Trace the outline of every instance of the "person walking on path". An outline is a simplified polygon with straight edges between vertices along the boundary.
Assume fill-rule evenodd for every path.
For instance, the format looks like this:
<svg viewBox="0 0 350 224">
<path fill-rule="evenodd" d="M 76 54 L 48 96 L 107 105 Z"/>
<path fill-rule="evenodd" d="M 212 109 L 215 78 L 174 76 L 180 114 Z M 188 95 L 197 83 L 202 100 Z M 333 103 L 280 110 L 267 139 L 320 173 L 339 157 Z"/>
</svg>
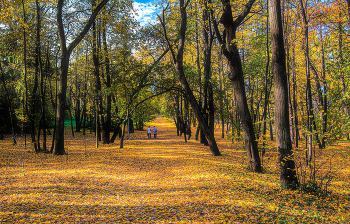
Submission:
<svg viewBox="0 0 350 224">
<path fill-rule="evenodd" d="M 154 138 L 155 140 L 157 136 L 157 128 L 154 126 L 152 130 L 153 130 Z"/>
<path fill-rule="evenodd" d="M 150 125 L 147 129 L 147 135 L 150 140 L 151 137 L 151 130 Z"/>
</svg>

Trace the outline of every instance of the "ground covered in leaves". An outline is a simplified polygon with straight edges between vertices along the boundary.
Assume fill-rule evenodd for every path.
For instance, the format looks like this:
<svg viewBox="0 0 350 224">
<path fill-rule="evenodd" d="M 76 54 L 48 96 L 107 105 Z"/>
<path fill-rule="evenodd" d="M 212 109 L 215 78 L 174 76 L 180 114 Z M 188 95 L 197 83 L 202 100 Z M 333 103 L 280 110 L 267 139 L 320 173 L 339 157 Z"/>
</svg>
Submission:
<svg viewBox="0 0 350 224">
<path fill-rule="evenodd" d="M 270 148 L 264 159 L 264 174 L 248 173 L 245 168 L 245 154 L 240 144 L 218 138 L 218 145 L 224 156 L 218 157 L 212 156 L 208 148 L 193 140 L 185 142 L 183 137 L 176 136 L 176 130 L 171 121 L 163 118 L 157 118 L 151 125 L 157 125 L 159 134 L 157 139 L 147 139 L 146 131 L 133 133 L 125 143 L 124 148 L 120 149 L 118 144 L 102 145 L 96 150 L 92 134 L 67 137 L 66 150 L 69 154 L 62 156 L 55 156 L 48 154 L 34 154 L 30 146 L 24 148 L 24 138 L 19 139 L 19 145 L 12 145 L 10 138 L 0 141 L 0 223 L 214 223 L 350 223 L 350 207 L 349 186 L 350 176 L 349 161 L 350 143 L 342 142 L 324 150 L 326 168 L 320 166 L 319 172 L 332 173 L 332 180 L 328 186 L 329 194 L 321 196 L 298 191 L 280 190 L 275 148 Z M 327 160 L 331 155 L 333 160 Z"/>
</svg>

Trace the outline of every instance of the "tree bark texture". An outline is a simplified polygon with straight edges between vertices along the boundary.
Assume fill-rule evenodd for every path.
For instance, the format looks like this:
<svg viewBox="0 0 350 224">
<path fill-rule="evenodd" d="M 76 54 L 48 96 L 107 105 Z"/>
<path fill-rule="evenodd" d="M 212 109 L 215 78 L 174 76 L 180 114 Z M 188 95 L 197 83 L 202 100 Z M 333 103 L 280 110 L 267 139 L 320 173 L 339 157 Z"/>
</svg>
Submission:
<svg viewBox="0 0 350 224">
<path fill-rule="evenodd" d="M 68 77 L 69 63 L 70 56 L 75 47 L 78 45 L 85 36 L 89 30 L 93 22 L 97 16 L 99 12 L 109 0 L 103 0 L 93 11 L 90 17 L 86 22 L 83 29 L 73 41 L 69 44 L 68 49 L 66 43 L 66 36 L 63 23 L 63 10 L 64 0 L 58 0 L 57 7 L 57 18 L 58 32 L 60 41 L 61 55 L 60 82 L 60 89 L 58 95 L 57 111 L 56 126 L 55 147 L 53 151 L 54 155 L 61 155 L 65 154 L 64 143 L 64 126 L 66 103 L 67 77 Z"/>
<path fill-rule="evenodd" d="M 93 41 L 93 50 L 92 48 L 93 54 L 94 71 L 95 77 L 95 85 L 96 103 L 97 103 L 96 107 L 97 111 L 96 115 L 99 116 L 99 117 L 97 125 L 100 125 L 101 135 L 103 144 L 108 144 L 109 142 L 109 138 L 107 138 L 106 133 L 105 122 L 105 118 L 103 108 L 103 99 L 101 94 L 102 88 L 101 80 L 100 75 L 100 59 L 99 61 L 100 55 L 99 56 L 100 50 L 100 44 L 99 46 L 98 41 L 100 34 L 96 27 L 96 22 L 94 21 L 92 25 Z"/>
<path fill-rule="evenodd" d="M 348 23 L 350 27 L 350 0 L 345 0 L 347 1 L 348 11 Z"/>
<path fill-rule="evenodd" d="M 342 95 L 345 96 L 347 92 L 347 86 L 345 82 L 345 78 L 343 70 L 344 65 L 343 50 L 343 26 L 341 21 L 339 21 L 338 24 L 338 47 L 339 57 L 338 55 L 339 68 L 340 74 L 339 74 L 341 82 L 342 90 Z M 344 107 L 344 113 L 346 117 L 349 117 L 350 111 L 349 104 L 347 100 L 348 99 L 342 99 L 343 109 Z M 350 139 L 348 130 L 345 130 L 345 134 L 348 141 Z M 338 16 L 341 18 L 341 15 Z"/>
<path fill-rule="evenodd" d="M 102 26 L 103 31 L 102 36 L 103 34 L 103 42 L 105 62 L 106 82 L 106 86 L 108 90 L 111 88 L 111 82 L 110 67 L 110 63 L 108 51 L 107 40 L 106 34 L 107 24 L 106 19 L 104 19 L 103 22 L 103 28 Z M 110 92 L 111 91 L 107 91 L 107 104 L 106 111 L 105 130 L 105 138 L 110 142 L 111 122 L 112 116 L 111 112 L 112 108 L 112 96 Z"/>
<path fill-rule="evenodd" d="M 297 87 L 296 80 L 295 61 L 295 57 L 294 52 L 293 53 L 292 66 L 292 78 L 293 88 L 292 92 L 293 98 L 293 103 L 294 119 L 295 141 L 294 139 L 295 148 L 298 148 L 299 146 L 299 129 L 298 124 L 299 126 L 298 117 L 298 105 L 296 97 L 297 97 Z M 293 52 L 294 51 L 294 47 L 293 45 Z"/>
<path fill-rule="evenodd" d="M 308 21 L 306 14 L 306 6 L 304 6 L 303 0 L 299 0 L 301 8 L 302 13 L 302 17 L 304 25 L 304 43 L 305 49 L 304 51 L 306 63 L 306 79 L 307 77 L 306 86 L 306 96 L 307 118 L 307 127 L 308 135 L 307 133 L 308 144 L 308 148 L 306 156 L 306 161 L 308 165 L 312 160 L 313 153 L 312 146 L 312 141 L 313 123 L 314 115 L 313 117 L 312 104 L 311 83 L 310 71 L 309 56 L 309 41 L 308 32 L 309 28 Z"/>
<path fill-rule="evenodd" d="M 163 18 L 159 18 L 161 22 L 163 29 L 163 33 L 169 47 L 173 60 L 174 66 L 179 77 L 180 82 L 185 95 L 190 103 L 198 121 L 199 125 L 203 132 L 208 142 L 211 151 L 214 156 L 218 156 L 221 155 L 215 140 L 214 135 L 209 128 L 201 112 L 201 109 L 188 83 L 184 72 L 183 63 L 183 58 L 185 42 L 185 38 L 187 22 L 187 17 L 186 8 L 189 1 L 185 4 L 184 0 L 180 0 L 181 23 L 179 43 L 177 53 L 177 55 L 174 51 L 173 47 L 168 38 L 165 25 L 164 15 L 163 13 Z"/>
<path fill-rule="evenodd" d="M 263 147 L 261 155 L 262 155 L 261 159 L 263 164 L 263 157 L 265 154 L 265 148 L 266 144 L 265 142 L 266 138 L 267 124 L 266 118 L 267 120 L 267 113 L 269 101 L 270 93 L 270 82 L 269 78 L 270 70 L 269 71 L 270 63 L 270 55 L 269 35 L 269 15 L 267 15 L 266 20 L 266 54 L 267 54 L 265 70 L 264 83 L 264 96 L 265 94 L 263 113 L 262 117 L 263 123 Z"/>
<path fill-rule="evenodd" d="M 323 120 L 323 126 L 322 124 L 323 130 L 323 136 L 321 141 L 322 147 L 323 148 L 325 148 L 327 136 L 326 135 L 327 131 L 328 113 L 327 90 L 326 74 L 325 55 L 324 45 L 323 34 L 321 25 L 320 24 L 319 34 L 320 32 L 321 46 L 321 67 L 322 83 L 323 87 L 322 91 L 323 99 L 323 111 L 321 114 L 321 116 Z"/>
<path fill-rule="evenodd" d="M 221 122 L 221 138 L 224 138 L 225 136 L 225 124 L 224 107 L 224 100 L 223 83 L 222 77 L 223 69 L 223 65 L 221 57 L 222 57 L 222 53 L 220 52 L 218 56 L 219 66 L 218 77 L 219 75 L 219 89 L 220 91 L 219 106 Z"/>
<path fill-rule="evenodd" d="M 210 129 L 211 129 L 209 120 L 211 115 L 207 112 L 211 109 L 207 107 L 211 103 L 209 97 L 209 91 L 210 86 L 209 85 L 211 77 L 210 75 L 211 73 L 211 67 L 212 45 L 214 37 L 212 32 L 211 31 L 211 26 L 209 16 L 208 8 L 207 4 L 207 0 L 205 2 L 204 0 L 203 19 L 203 24 L 209 24 L 202 29 L 203 37 L 204 49 L 203 54 L 204 52 L 204 81 L 203 94 L 202 109 L 202 113 Z M 206 140 L 204 135 L 202 135 L 203 131 L 201 133 L 201 141 L 204 145 L 208 145 L 208 142 Z"/>
<path fill-rule="evenodd" d="M 286 58 L 284 46 L 283 32 L 282 25 L 280 0 L 270 0 L 269 2 L 271 35 L 272 57 L 272 68 L 274 84 L 275 115 L 276 138 L 279 157 L 278 159 L 280 174 L 280 185 L 284 188 L 295 188 L 298 184 L 298 183 L 292 149 L 292 144 L 290 134 L 289 114 L 288 95 L 287 77 L 286 70 Z"/>
<path fill-rule="evenodd" d="M 232 11 L 230 3 L 230 0 L 222 0 L 223 9 L 223 13 L 219 22 L 223 25 L 225 29 L 224 34 L 226 35 L 226 39 L 221 36 L 217 23 L 213 18 L 213 13 L 211 13 L 216 35 L 220 44 L 221 44 L 223 53 L 228 61 L 230 71 L 229 78 L 232 82 L 236 101 L 236 109 L 241 122 L 241 125 L 243 130 L 245 143 L 245 147 L 248 158 L 248 168 L 254 172 L 261 172 L 262 170 L 260 158 L 252 121 L 247 102 L 242 64 L 236 40 L 236 31 L 239 26 L 247 15 L 248 15 L 255 0 L 251 0 L 245 5 L 242 13 L 233 21 Z"/>
</svg>

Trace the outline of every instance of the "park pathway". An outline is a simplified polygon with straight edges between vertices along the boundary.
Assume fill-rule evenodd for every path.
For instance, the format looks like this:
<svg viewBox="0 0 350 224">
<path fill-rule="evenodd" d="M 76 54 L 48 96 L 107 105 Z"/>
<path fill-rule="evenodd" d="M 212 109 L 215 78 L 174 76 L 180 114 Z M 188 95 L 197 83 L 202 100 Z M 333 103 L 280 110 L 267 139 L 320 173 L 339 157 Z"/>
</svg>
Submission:
<svg viewBox="0 0 350 224">
<path fill-rule="evenodd" d="M 113 144 L 95 146 L 93 133 L 83 136 L 78 134 L 66 137 L 66 150 L 69 154 L 62 156 L 53 156 L 49 154 L 36 154 L 24 149 L 20 138 L 18 146 L 13 146 L 8 143 L 3 143 L 3 149 L 9 148 L 0 155 L 1 166 L 0 171 L 1 180 L 0 195 L 2 202 L 0 216 L 0 222 L 10 222 L 14 220 L 25 223 L 39 222 L 62 223 L 113 223 L 117 222 L 144 223 L 185 223 L 194 222 L 205 223 L 230 210 L 221 187 L 225 182 L 221 179 L 220 169 L 215 164 L 226 164 L 224 157 L 214 159 L 208 148 L 193 140 L 185 142 L 183 137 L 176 136 L 176 129 L 174 123 L 169 119 L 158 117 L 148 125 L 158 127 L 158 139 L 148 139 L 145 131 L 136 131 L 125 141 L 123 150 L 119 148 L 119 141 Z"/>
<path fill-rule="evenodd" d="M 322 216 L 317 207 L 325 203 L 323 199 L 309 195 L 300 196 L 297 192 L 281 191 L 278 184 L 278 171 L 274 163 L 270 161 L 271 167 L 266 167 L 266 173 L 262 174 L 249 173 L 245 169 L 244 151 L 232 148 L 232 143 L 228 140 L 217 139 L 219 147 L 224 155 L 219 157 L 212 156 L 209 149 L 192 139 L 186 143 L 182 137 L 176 136 L 176 130 L 173 121 L 159 117 L 147 125 L 156 126 L 159 134 L 157 139 L 148 139 L 145 131 L 136 131 L 125 141 L 124 148 L 120 149 L 118 140 L 115 144 L 95 146 L 93 133 L 83 136 L 78 134 L 73 138 L 68 135 L 66 145 L 68 154 L 63 156 L 54 156 L 50 154 L 35 154 L 29 148 L 24 149 L 20 138 L 18 147 L 11 145 L 11 138 L 0 142 L 0 223 L 202 223 L 271 223 L 277 220 L 293 223 L 342 223 L 341 220 L 350 220 L 349 213 L 343 205 L 350 207 L 348 198 L 344 197 L 336 203 L 328 202 L 327 207 L 322 207 Z M 344 183 L 348 187 L 348 178 Z M 310 204 L 311 199 L 314 203 Z"/>
</svg>

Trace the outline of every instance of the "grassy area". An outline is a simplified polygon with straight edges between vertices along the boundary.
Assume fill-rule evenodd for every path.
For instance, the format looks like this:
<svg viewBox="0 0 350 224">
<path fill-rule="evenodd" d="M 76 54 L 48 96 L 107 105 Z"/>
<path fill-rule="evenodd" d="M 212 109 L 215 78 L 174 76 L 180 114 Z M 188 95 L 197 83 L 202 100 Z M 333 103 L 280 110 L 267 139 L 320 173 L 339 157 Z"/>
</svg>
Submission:
<svg viewBox="0 0 350 224">
<path fill-rule="evenodd" d="M 263 175 L 245 171 L 245 152 L 240 150 L 242 145 L 218 138 L 218 145 L 224 156 L 213 158 L 208 148 L 201 145 L 193 139 L 185 143 L 183 137 L 177 137 L 175 128 L 171 121 L 158 117 L 154 123 L 147 124 L 158 128 L 158 139 L 147 139 L 146 131 L 133 133 L 126 142 L 123 149 L 119 149 L 119 144 L 103 145 L 96 150 L 93 135 L 71 137 L 67 137 L 66 150 L 69 155 L 55 156 L 48 154 L 34 154 L 30 148 L 25 149 L 23 139 L 19 140 L 19 146 L 13 146 L 10 139 L 0 141 L 0 223 L 154 223 L 348 223 L 350 219 L 349 187 L 350 175 L 348 152 L 350 144 L 343 142 L 323 150 L 317 150 L 317 155 L 322 165 L 319 171 L 321 177 L 331 170 L 334 177 L 329 187 L 330 193 L 322 197 L 299 191 L 280 190 L 277 165 L 277 156 L 274 149 L 269 150 L 264 159 L 264 171 Z M 326 159 L 332 156 L 332 164 Z"/>
</svg>

